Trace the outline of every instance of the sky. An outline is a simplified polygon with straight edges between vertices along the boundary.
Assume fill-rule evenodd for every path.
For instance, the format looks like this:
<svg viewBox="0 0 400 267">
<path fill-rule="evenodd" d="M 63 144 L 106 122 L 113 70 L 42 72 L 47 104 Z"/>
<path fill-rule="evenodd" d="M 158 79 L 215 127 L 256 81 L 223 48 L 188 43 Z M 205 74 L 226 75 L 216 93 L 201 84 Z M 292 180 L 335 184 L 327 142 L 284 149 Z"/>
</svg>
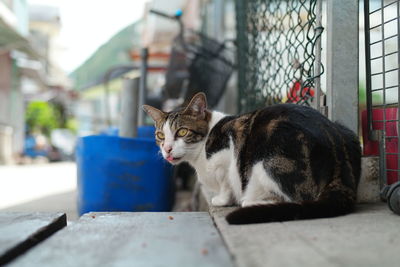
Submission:
<svg viewBox="0 0 400 267">
<path fill-rule="evenodd" d="M 148 0 L 28 0 L 28 4 L 41 4 L 55 6 L 60 8 L 62 26 L 59 40 L 63 52 L 60 57 L 59 62 L 60 67 L 68 73 L 72 71 L 82 63 L 95 52 L 97 48 L 107 41 L 116 33 L 128 25 L 136 21 L 142 16 L 144 8 L 144 4 Z"/>
</svg>

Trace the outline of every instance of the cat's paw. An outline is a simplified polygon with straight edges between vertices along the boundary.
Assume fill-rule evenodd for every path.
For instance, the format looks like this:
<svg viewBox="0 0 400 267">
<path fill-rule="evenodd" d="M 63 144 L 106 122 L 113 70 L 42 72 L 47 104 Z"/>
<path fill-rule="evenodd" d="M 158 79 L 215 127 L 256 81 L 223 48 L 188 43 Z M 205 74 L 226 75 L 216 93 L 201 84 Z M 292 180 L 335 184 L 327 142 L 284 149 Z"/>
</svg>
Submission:
<svg viewBox="0 0 400 267">
<path fill-rule="evenodd" d="M 278 202 L 271 200 L 260 200 L 256 201 L 252 200 L 243 200 L 241 203 L 241 207 L 257 206 L 262 205 L 274 204 Z"/>
<path fill-rule="evenodd" d="M 228 206 L 232 203 L 231 202 L 230 198 L 224 195 L 217 195 L 211 199 L 211 202 L 213 206 Z"/>
</svg>

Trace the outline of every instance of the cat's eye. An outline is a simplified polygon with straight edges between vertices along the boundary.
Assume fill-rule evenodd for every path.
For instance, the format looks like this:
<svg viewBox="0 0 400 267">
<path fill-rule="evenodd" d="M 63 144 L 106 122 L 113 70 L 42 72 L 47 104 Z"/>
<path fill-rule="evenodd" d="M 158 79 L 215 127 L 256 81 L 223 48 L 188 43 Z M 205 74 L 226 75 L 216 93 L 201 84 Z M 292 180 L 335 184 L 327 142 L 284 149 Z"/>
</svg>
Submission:
<svg viewBox="0 0 400 267">
<path fill-rule="evenodd" d="M 177 135 L 179 137 L 183 137 L 188 133 L 188 129 L 184 128 L 182 128 L 178 130 Z"/>
<path fill-rule="evenodd" d="M 157 138 L 161 139 L 159 140 L 164 140 L 165 138 L 165 137 L 164 133 L 160 132 L 157 132 L 156 134 Z"/>
</svg>

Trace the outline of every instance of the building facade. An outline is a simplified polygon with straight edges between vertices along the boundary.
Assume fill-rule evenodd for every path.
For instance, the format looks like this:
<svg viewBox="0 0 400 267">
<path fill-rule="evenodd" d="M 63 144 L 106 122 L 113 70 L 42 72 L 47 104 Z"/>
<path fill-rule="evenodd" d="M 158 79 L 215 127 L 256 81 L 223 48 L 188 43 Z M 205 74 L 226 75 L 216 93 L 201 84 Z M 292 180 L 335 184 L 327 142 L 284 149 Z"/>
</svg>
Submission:
<svg viewBox="0 0 400 267">
<path fill-rule="evenodd" d="M 12 162 L 15 155 L 22 152 L 24 141 L 24 101 L 21 86 L 21 79 L 22 73 L 18 66 L 18 60 L 22 57 L 36 57 L 35 52 L 31 47 L 27 38 L 28 32 L 28 9 L 26 0 L 2 0 L 0 3 L 0 164 Z"/>
</svg>

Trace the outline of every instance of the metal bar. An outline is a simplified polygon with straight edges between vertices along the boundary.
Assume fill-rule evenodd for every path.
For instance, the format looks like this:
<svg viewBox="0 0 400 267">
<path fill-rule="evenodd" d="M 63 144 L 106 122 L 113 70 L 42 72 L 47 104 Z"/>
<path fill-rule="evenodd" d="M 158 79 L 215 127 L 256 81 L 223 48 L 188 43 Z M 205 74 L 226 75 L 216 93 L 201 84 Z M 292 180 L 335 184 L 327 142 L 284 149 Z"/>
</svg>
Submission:
<svg viewBox="0 0 400 267">
<path fill-rule="evenodd" d="M 321 112 L 323 112 L 322 108 L 321 107 L 321 98 L 322 94 L 321 87 L 321 46 L 322 39 L 321 34 L 323 29 L 322 26 L 322 0 L 316 0 L 316 32 L 315 34 L 320 37 L 316 40 L 315 49 L 315 62 L 314 75 L 316 78 L 314 79 L 315 93 L 315 103 L 314 108 Z"/>
<path fill-rule="evenodd" d="M 397 0 L 392 2 L 388 4 L 387 4 L 382 7 L 375 10 L 368 14 L 370 14 L 370 15 L 380 10 L 382 10 L 382 9 L 387 7 L 397 2 Z M 368 1 L 370 0 L 365 0 Z"/>
<path fill-rule="evenodd" d="M 387 24 L 393 21 L 398 20 L 398 17 L 394 17 L 396 18 L 393 18 L 383 22 L 383 25 Z"/>
<path fill-rule="evenodd" d="M 380 10 L 380 8 L 377 9 L 369 13 L 369 15 L 371 15 Z M 370 0 L 365 0 L 368 1 Z M 368 13 L 367 12 L 367 14 L 368 14 Z"/>
<path fill-rule="evenodd" d="M 396 119 L 394 120 L 386 120 L 386 122 L 395 122 L 399 120 Z M 374 120 L 374 122 L 384 122 L 384 120 Z"/>
<path fill-rule="evenodd" d="M 387 181 L 386 162 L 386 155 L 390 153 L 387 153 L 385 156 L 386 147 L 386 143 L 384 137 L 384 131 L 382 130 L 376 131 L 379 132 L 379 156 L 380 154 L 379 161 L 379 168 L 380 178 L 379 180 L 380 184 L 380 188 L 383 188 L 386 184 L 387 186 Z M 370 0 L 366 0 L 368 1 Z"/>
<path fill-rule="evenodd" d="M 383 55 L 385 56 L 378 56 L 370 59 L 371 61 L 374 60 L 379 59 L 383 57 L 385 57 L 398 53 L 398 51 L 395 51 L 390 53 Z"/>
<path fill-rule="evenodd" d="M 369 27 L 370 23 L 369 18 L 369 0 L 364 0 L 364 24 L 365 46 L 365 59 L 366 65 L 365 63 L 366 73 L 366 98 L 367 114 L 367 118 L 368 130 L 370 138 L 373 136 L 372 131 L 373 131 L 372 122 L 372 88 L 371 81 L 370 48 L 370 34 Z"/>
<path fill-rule="evenodd" d="M 382 26 L 382 24 L 379 24 L 373 27 L 369 28 L 369 30 L 372 30 Z"/>
<path fill-rule="evenodd" d="M 398 70 L 400 68 L 395 68 L 393 69 L 392 69 L 376 73 L 371 74 L 371 76 L 380 75 L 380 74 L 384 74 L 394 71 Z"/>
<path fill-rule="evenodd" d="M 137 108 L 140 109 L 138 113 L 138 125 L 144 125 L 144 120 L 145 116 L 144 112 L 141 107 L 142 107 L 142 105 L 146 104 L 147 94 L 147 78 L 148 58 L 148 48 L 142 48 L 141 53 L 141 64 L 140 73 L 139 100 L 139 104 Z"/>
<path fill-rule="evenodd" d="M 139 105 L 139 88 L 140 76 L 138 75 L 135 77 L 124 77 L 123 81 L 122 96 L 122 102 L 120 123 L 120 127 L 119 136 L 124 137 L 128 137 L 132 138 L 137 136 L 138 117 L 139 109 L 137 108 Z"/>
<path fill-rule="evenodd" d="M 397 1 L 397 49 L 397 55 L 398 65 L 400 65 L 400 46 L 399 48 L 400 42 L 400 1 L 398 0 Z M 400 115 L 400 70 L 398 73 L 398 96 L 397 105 L 398 103 L 397 126 L 398 152 L 400 152 L 400 129 L 399 125 Z M 400 154 L 398 154 L 398 168 L 400 168 Z M 398 174 L 398 181 L 400 181 L 400 171 Z"/>
<path fill-rule="evenodd" d="M 383 96 L 383 101 L 384 109 L 383 116 L 384 130 L 386 127 L 386 81 L 386 76 L 384 75 L 388 72 L 385 70 L 386 66 L 386 60 L 384 56 L 382 59 L 382 74 L 383 92 L 382 90 Z M 381 23 L 383 23 L 384 19 L 384 0 L 381 0 L 381 5 L 382 9 L 381 14 Z M 385 31 L 384 27 L 382 27 L 381 32 L 382 40 L 384 40 L 385 36 Z M 385 55 L 385 42 L 383 42 L 382 45 L 382 55 Z M 385 143 L 385 139 L 384 137 L 386 133 L 385 129 L 383 132 L 383 140 Z M 371 76 L 373 75 L 375 74 L 371 74 Z M 386 164 L 385 167 L 386 169 Z"/>
<path fill-rule="evenodd" d="M 382 90 L 386 89 L 386 90 L 399 87 L 399 85 L 394 85 L 396 86 L 391 86 L 384 88 L 380 88 L 372 89 L 371 91 L 373 92 Z"/>
<path fill-rule="evenodd" d="M 106 84 L 104 84 L 104 119 L 107 128 L 111 127 L 112 122 L 111 124 L 110 106 L 110 95 L 109 86 L 107 82 Z"/>
<path fill-rule="evenodd" d="M 353 131 L 358 133 L 358 84 L 359 70 L 358 66 L 359 58 L 358 52 L 359 36 L 359 22 L 358 18 L 359 10 L 359 4 L 358 0 L 336 0 L 334 1 L 326 1 L 327 5 L 327 93 L 328 115 L 331 120 L 335 121 L 339 121 Z"/>
<path fill-rule="evenodd" d="M 176 20 L 177 18 L 176 16 L 168 14 L 158 10 L 150 9 L 149 12 L 165 18 L 173 20 Z"/>
<path fill-rule="evenodd" d="M 103 75 L 104 93 L 104 110 L 105 114 L 104 116 L 104 120 L 99 120 L 100 123 L 106 122 L 105 123 L 107 127 L 111 127 L 112 123 L 111 115 L 110 113 L 110 109 L 109 96 L 110 98 L 109 83 L 110 79 L 113 73 L 118 70 L 124 70 L 128 71 L 136 68 L 135 67 L 135 66 L 131 64 L 125 64 L 121 65 L 118 65 L 111 68 L 107 70 L 107 72 Z"/>
<path fill-rule="evenodd" d="M 383 42 L 392 38 L 397 37 L 397 34 L 393 35 L 392 35 L 388 37 L 382 39 L 374 42 L 369 44 L 371 45 L 371 46 L 381 42 Z"/>
<path fill-rule="evenodd" d="M 376 108 L 383 108 L 387 107 L 387 105 L 381 104 L 374 104 L 375 105 L 372 107 Z M 397 103 L 391 103 L 388 105 L 393 106 Z"/>
<path fill-rule="evenodd" d="M 386 141 L 385 137 L 386 133 L 386 107 L 386 84 L 385 69 L 385 65 L 386 61 L 384 56 L 382 59 L 382 69 L 384 74 L 383 74 L 382 78 L 383 92 L 382 90 L 383 96 L 383 107 L 384 105 L 383 118 L 384 122 L 383 123 L 383 129 L 385 130 L 380 131 L 379 149 L 380 161 L 381 183 L 381 187 L 382 189 L 384 185 L 387 185 L 387 174 L 386 167 L 387 169 L 386 160 Z M 382 44 L 382 55 L 385 55 L 385 30 L 383 26 L 381 30 Z M 381 21 L 383 24 L 384 18 L 384 0 L 381 0 Z"/>
<path fill-rule="evenodd" d="M 377 89 L 372 89 L 371 92 L 376 92 L 381 91 L 384 89 L 382 88 L 375 88 Z M 390 86 L 386 87 L 386 91 L 388 89 L 392 89 L 398 87 L 398 85 L 392 85 L 394 86 Z"/>
<path fill-rule="evenodd" d="M 396 20 L 398 20 L 398 17 L 394 17 L 396 18 L 393 18 L 389 20 L 377 25 L 370 28 L 370 30 L 372 30 L 379 27 L 384 26 L 384 25 Z"/>
<path fill-rule="evenodd" d="M 247 1 L 237 0 L 235 1 L 236 21 L 236 25 L 238 50 L 237 54 L 238 72 L 237 71 L 238 78 L 238 82 L 239 92 L 237 100 L 237 104 L 239 112 L 243 112 L 246 108 L 246 102 L 247 97 L 245 94 L 245 89 L 247 85 L 247 77 L 246 73 L 248 69 L 248 57 L 247 53 L 249 44 L 248 35 L 248 24 L 247 19 L 248 7 L 249 3 Z"/>
</svg>

